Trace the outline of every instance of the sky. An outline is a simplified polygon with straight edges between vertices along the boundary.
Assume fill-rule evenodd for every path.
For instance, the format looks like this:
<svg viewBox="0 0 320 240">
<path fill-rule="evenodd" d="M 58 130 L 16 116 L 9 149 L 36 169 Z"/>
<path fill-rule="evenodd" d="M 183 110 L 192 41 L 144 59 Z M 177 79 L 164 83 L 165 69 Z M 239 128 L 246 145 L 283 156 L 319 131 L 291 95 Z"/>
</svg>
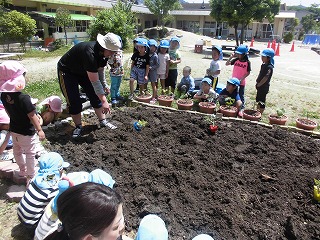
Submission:
<svg viewBox="0 0 320 240">
<path fill-rule="evenodd" d="M 281 3 L 286 3 L 287 6 L 296 6 L 301 4 L 302 5 L 308 7 L 312 4 L 317 2 L 320 0 L 281 0 Z M 185 2 L 194 3 L 201 3 L 204 1 L 202 0 L 184 0 Z M 210 1 L 208 0 L 204 0 L 206 3 Z"/>
</svg>

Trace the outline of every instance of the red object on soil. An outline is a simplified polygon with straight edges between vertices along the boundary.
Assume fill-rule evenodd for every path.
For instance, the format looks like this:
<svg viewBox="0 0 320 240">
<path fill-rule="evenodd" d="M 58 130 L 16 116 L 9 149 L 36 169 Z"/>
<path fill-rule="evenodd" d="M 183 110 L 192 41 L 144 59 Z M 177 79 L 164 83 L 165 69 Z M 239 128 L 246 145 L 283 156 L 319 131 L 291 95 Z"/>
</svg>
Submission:
<svg viewBox="0 0 320 240">
<path fill-rule="evenodd" d="M 139 95 L 135 97 L 136 100 L 140 102 L 150 103 L 151 99 L 152 99 L 152 95 L 148 94 L 146 95 L 140 95 L 139 97 Z"/>
<path fill-rule="evenodd" d="M 311 131 L 315 129 L 316 128 L 318 124 L 315 122 L 311 120 L 303 118 L 299 118 L 297 119 L 296 120 L 296 127 L 302 129 L 307 130 L 311 130 Z"/>
<path fill-rule="evenodd" d="M 288 119 L 288 117 L 284 115 L 280 117 L 279 117 L 276 115 L 269 115 L 269 123 L 272 124 L 281 125 L 285 125 Z"/>
<path fill-rule="evenodd" d="M 200 112 L 209 114 L 213 114 L 216 107 L 216 104 L 211 102 L 200 102 L 199 104 Z"/>
<path fill-rule="evenodd" d="M 237 115 L 238 109 L 236 107 L 232 106 L 227 106 L 224 105 L 220 106 L 220 112 L 224 115 L 222 116 L 229 117 L 236 117 Z"/>
<path fill-rule="evenodd" d="M 210 125 L 209 128 L 212 133 L 214 133 L 218 130 L 218 126 L 214 125 Z"/>
<path fill-rule="evenodd" d="M 261 117 L 261 113 L 257 110 L 250 109 L 246 109 L 244 110 L 243 111 L 243 118 L 251 121 L 260 121 Z"/>
<path fill-rule="evenodd" d="M 173 96 L 161 95 L 158 97 L 158 101 L 159 105 L 169 107 L 173 106 L 172 105 L 172 101 L 173 103 L 174 98 Z"/>
<path fill-rule="evenodd" d="M 178 109 L 181 110 L 191 110 L 193 106 L 193 104 L 194 104 L 192 99 L 180 99 L 177 101 Z"/>
</svg>

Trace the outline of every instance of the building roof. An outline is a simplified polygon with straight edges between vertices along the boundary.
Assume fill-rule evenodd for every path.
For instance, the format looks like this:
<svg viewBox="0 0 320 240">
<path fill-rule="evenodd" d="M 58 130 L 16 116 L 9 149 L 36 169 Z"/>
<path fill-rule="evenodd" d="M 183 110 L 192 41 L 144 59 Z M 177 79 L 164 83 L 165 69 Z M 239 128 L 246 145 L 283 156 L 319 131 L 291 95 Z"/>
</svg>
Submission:
<svg viewBox="0 0 320 240">
<path fill-rule="evenodd" d="M 66 5 L 79 6 L 97 8 L 103 9 L 104 8 L 112 8 L 112 5 L 116 5 L 117 1 L 107 0 L 29 0 L 33 2 L 50 3 Z M 151 14 L 151 13 L 148 8 L 144 5 L 139 5 L 133 4 L 131 8 L 133 10 L 131 11 L 142 13 Z"/>
<path fill-rule="evenodd" d="M 278 13 L 275 17 L 276 18 L 295 18 L 296 16 L 296 12 L 295 12 L 282 11 Z"/>
</svg>

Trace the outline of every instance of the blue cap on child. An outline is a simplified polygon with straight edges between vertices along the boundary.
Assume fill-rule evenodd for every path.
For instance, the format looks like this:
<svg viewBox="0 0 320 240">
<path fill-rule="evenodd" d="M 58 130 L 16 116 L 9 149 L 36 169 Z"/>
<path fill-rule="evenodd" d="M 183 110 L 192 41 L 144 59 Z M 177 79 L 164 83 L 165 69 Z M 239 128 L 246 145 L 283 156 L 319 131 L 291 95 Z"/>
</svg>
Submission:
<svg viewBox="0 0 320 240">
<path fill-rule="evenodd" d="M 205 82 L 209 84 L 211 87 L 212 81 L 210 78 L 206 77 L 204 78 L 203 78 L 201 82 Z"/>
<path fill-rule="evenodd" d="M 102 184 L 111 188 L 113 188 L 113 186 L 115 182 L 109 174 L 104 171 L 100 169 L 96 169 L 89 174 L 88 181 L 91 182 Z"/>
<path fill-rule="evenodd" d="M 60 170 L 69 166 L 70 164 L 64 161 L 62 157 L 59 153 L 53 152 L 47 152 L 49 153 L 42 154 L 39 159 L 39 168 L 40 168 L 34 179 L 34 183 L 41 189 L 50 188 L 58 184 L 58 183 L 60 179 Z"/>
<path fill-rule="evenodd" d="M 135 240 L 168 240 L 168 232 L 165 225 L 164 221 L 159 217 L 157 215 L 151 214 L 146 216 L 141 220 L 138 230 L 137 235 Z"/>
</svg>

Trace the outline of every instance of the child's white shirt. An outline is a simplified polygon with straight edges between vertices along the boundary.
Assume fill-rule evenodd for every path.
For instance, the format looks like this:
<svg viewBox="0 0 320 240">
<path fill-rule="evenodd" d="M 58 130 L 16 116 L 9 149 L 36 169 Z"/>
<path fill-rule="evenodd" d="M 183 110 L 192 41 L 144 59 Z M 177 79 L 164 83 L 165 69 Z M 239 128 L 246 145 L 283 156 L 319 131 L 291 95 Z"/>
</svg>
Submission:
<svg viewBox="0 0 320 240">
<path fill-rule="evenodd" d="M 221 70 L 221 64 L 220 60 L 212 60 L 210 64 L 210 75 L 214 77 L 218 77 L 219 74 L 212 74 L 215 72 L 219 70 Z"/>
</svg>

